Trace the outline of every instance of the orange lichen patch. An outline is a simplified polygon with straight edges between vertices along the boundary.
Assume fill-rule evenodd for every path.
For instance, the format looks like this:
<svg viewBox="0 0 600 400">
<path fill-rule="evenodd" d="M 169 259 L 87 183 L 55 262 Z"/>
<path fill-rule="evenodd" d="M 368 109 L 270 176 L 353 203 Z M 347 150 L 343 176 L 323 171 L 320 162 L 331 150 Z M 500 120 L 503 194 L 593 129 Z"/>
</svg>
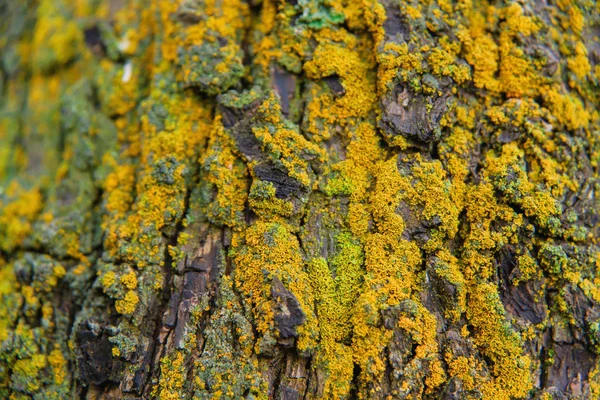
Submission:
<svg viewBox="0 0 600 400">
<path fill-rule="evenodd" d="M 426 392 L 430 393 L 446 381 L 446 375 L 439 359 L 438 348 L 438 343 L 436 339 L 437 323 L 435 318 L 423 305 L 418 305 L 415 316 L 401 316 L 398 321 L 397 327 L 404 330 L 409 335 L 415 344 L 415 358 L 419 360 L 419 364 L 415 363 L 415 368 L 419 367 L 420 363 L 426 360 L 430 362 L 430 367 L 427 375 L 425 379 L 426 388 Z"/>
<path fill-rule="evenodd" d="M 590 392 L 591 396 L 596 398 L 600 396 L 600 365 L 596 364 L 596 365 L 589 375 L 590 387 Z"/>
<path fill-rule="evenodd" d="M 0 298 L 4 304 L 9 305 L 18 309 L 22 306 L 23 298 L 18 290 L 14 290 L 20 286 L 16 281 L 16 279 L 12 265 L 5 263 L 1 257 L 0 260 Z M 14 318 L 11 316 L 10 307 L 0 307 L 0 341 L 4 342 L 9 337 L 9 330 L 14 322 Z"/>
<path fill-rule="evenodd" d="M 316 304 L 316 314 L 318 318 L 318 325 L 320 336 L 319 349 L 315 361 L 329 372 L 324 387 L 324 395 L 336 397 L 344 396 L 349 393 L 353 367 L 353 355 L 350 347 L 340 343 L 348 332 L 350 315 L 348 307 L 341 304 L 335 281 L 325 259 L 314 259 L 308 265 L 308 272 Z"/>
<path fill-rule="evenodd" d="M 113 271 L 109 271 L 102 275 L 101 282 L 104 288 L 107 289 L 113 285 L 116 281 L 116 277 L 114 272 Z"/>
<path fill-rule="evenodd" d="M 145 77 L 142 67 L 134 61 L 128 60 L 122 65 L 117 65 L 107 60 L 102 60 L 99 65 L 102 72 L 98 74 L 97 81 L 101 91 L 105 92 L 103 104 L 108 115 L 125 115 L 137 106 L 140 95 L 139 91 L 142 85 L 142 81 Z"/>
<path fill-rule="evenodd" d="M 14 363 L 13 369 L 13 373 L 17 375 L 21 375 L 29 377 L 34 377 L 40 374 L 40 373 L 47 365 L 47 357 L 42 354 L 33 354 L 30 358 L 18 360 Z M 36 380 L 30 380 L 27 384 L 27 390 L 31 392 L 35 392 L 41 388 L 41 383 Z"/>
<path fill-rule="evenodd" d="M 402 190 L 405 182 L 397 168 L 395 159 L 380 163 L 380 165 L 370 203 L 372 217 L 376 227 L 376 232 L 367 234 L 365 238 L 366 270 L 370 273 L 373 280 L 371 284 L 377 287 L 381 285 L 387 289 L 379 291 L 381 300 L 391 305 L 395 304 L 399 301 L 408 297 L 415 282 L 416 276 L 413 271 L 416 266 L 420 264 L 421 259 L 420 252 L 415 243 L 400 239 L 405 227 L 404 219 L 395 211 L 403 197 Z"/>
<path fill-rule="evenodd" d="M 591 71 L 591 66 L 588 59 L 588 51 L 586 47 L 582 42 L 578 42 L 575 48 L 575 55 L 567 60 L 568 67 L 578 79 L 582 80 L 586 78 Z"/>
<path fill-rule="evenodd" d="M 384 34 L 383 23 L 386 17 L 384 7 L 378 0 L 359 0 L 350 2 L 346 2 L 342 0 L 331 1 L 337 9 L 342 11 L 345 17 L 345 23 L 352 31 L 365 30 L 369 32 L 372 36 L 376 46 L 383 41 Z"/>
<path fill-rule="evenodd" d="M 42 1 L 38 7 L 37 13 L 38 17 L 32 40 L 33 53 L 32 67 L 36 70 L 48 70 L 56 65 L 62 65 L 73 59 L 80 52 L 83 41 L 83 36 L 81 31 L 74 20 L 65 18 L 62 8 L 58 2 L 54 1 Z"/>
<path fill-rule="evenodd" d="M 459 260 L 446 249 L 442 249 L 434 255 L 441 261 L 435 265 L 435 273 L 451 284 L 456 288 L 456 296 L 457 300 L 455 306 L 446 310 L 448 317 L 456 321 L 459 321 L 461 315 L 466 309 L 467 283 L 461 269 L 462 266 Z"/>
<path fill-rule="evenodd" d="M 126 293 L 123 299 L 117 300 L 115 303 L 115 307 L 118 313 L 123 314 L 132 314 L 136 309 L 137 305 L 139 302 L 139 297 L 135 291 L 129 289 Z"/>
<path fill-rule="evenodd" d="M 375 223 L 379 231 L 387 236 L 392 236 L 391 240 L 400 237 L 404 229 L 404 222 L 401 216 L 395 212 L 397 206 L 401 198 L 402 194 L 399 190 L 403 182 L 403 180 L 398 170 L 395 158 L 388 161 L 378 163 L 379 171 L 376 176 L 376 183 L 370 199 L 370 209 Z"/>
<path fill-rule="evenodd" d="M 28 190 L 20 186 L 16 180 L 11 182 L 6 191 L 6 195 L 9 200 L 4 202 L 0 201 L 0 248 L 6 251 L 11 251 L 19 245 L 31 231 L 33 222 L 41 211 L 43 206 L 43 199 L 39 188 L 33 188 Z"/>
<path fill-rule="evenodd" d="M 167 357 L 163 357 L 160 362 L 161 366 L 161 377 L 159 385 L 155 388 L 159 399 L 164 400 L 173 400 L 180 399 L 183 394 L 184 385 L 186 378 L 186 369 L 184 361 L 184 354 L 180 351 L 175 351 L 174 355 Z"/>
<path fill-rule="evenodd" d="M 248 202 L 251 208 L 256 212 L 258 216 L 268 219 L 274 222 L 281 220 L 281 217 L 291 217 L 293 213 L 293 206 L 291 202 L 282 199 L 276 198 L 276 189 L 272 183 L 258 180 L 254 180 L 251 188 L 249 200 Z"/>
<path fill-rule="evenodd" d="M 85 265 L 89 265 L 90 262 L 87 256 L 82 252 L 81 247 L 81 241 L 78 232 L 71 231 L 67 231 L 63 229 L 59 229 L 57 232 L 57 236 L 61 238 L 66 251 L 66 254 L 74 259 L 81 261 Z"/>
<path fill-rule="evenodd" d="M 491 231 L 491 224 L 500 212 L 501 207 L 497 203 L 494 193 L 494 187 L 490 184 L 486 184 L 475 186 L 469 186 L 466 196 L 468 200 L 465 206 L 467 214 L 467 218 L 472 227 L 471 231 L 466 237 L 467 245 L 462 260 L 466 265 L 466 276 L 469 280 L 473 278 L 476 273 L 487 279 L 491 276 L 493 269 L 491 260 L 486 256 L 489 251 L 495 248 L 499 235 Z"/>
<path fill-rule="evenodd" d="M 292 292 L 297 299 L 306 317 L 306 322 L 302 325 L 298 345 L 298 349 L 305 350 L 314 346 L 311 332 L 315 330 L 315 318 L 311 310 L 311 306 L 314 300 L 310 288 L 310 280 L 304 269 L 297 237 L 293 234 L 289 225 L 268 222 L 259 220 L 243 233 L 235 233 L 232 240 L 231 257 L 236 266 L 235 279 L 236 284 L 245 295 L 247 303 L 251 307 L 255 320 L 257 331 L 262 335 L 274 330 L 274 307 L 271 296 L 271 282 L 274 277 L 279 278 L 286 288 Z"/>
<path fill-rule="evenodd" d="M 535 68 L 525 56 L 523 49 L 515 45 L 512 40 L 505 39 L 501 36 L 499 49 L 500 55 L 500 70 L 499 74 L 502 91 L 506 93 L 508 97 L 513 97 L 534 96 L 537 92 L 539 86 L 538 77 L 535 72 Z"/>
<path fill-rule="evenodd" d="M 498 46 L 490 35 L 486 35 L 471 37 L 468 32 L 461 32 L 461 38 L 466 50 L 466 59 L 473 68 L 473 81 L 476 87 L 483 88 L 496 92 L 499 88 L 499 84 L 495 76 L 499 68 L 499 63 Z"/>
<path fill-rule="evenodd" d="M 488 165 L 485 171 L 486 176 L 492 181 L 495 187 L 507 196 L 509 200 L 523 207 L 526 216 L 533 216 L 539 219 L 540 223 L 544 225 L 548 224 L 551 217 L 558 215 L 559 211 L 556 201 L 547 191 L 538 189 L 529 179 L 522 165 L 524 153 L 515 143 L 510 143 L 502 146 L 502 154 L 499 156 L 495 156 L 490 153 L 487 158 Z"/>
<path fill-rule="evenodd" d="M 134 271 L 129 271 L 128 273 L 124 274 L 120 277 L 120 281 L 126 288 L 130 290 L 134 290 L 137 287 L 138 283 L 136 275 Z"/>
<path fill-rule="evenodd" d="M 427 221 L 438 217 L 441 221 L 441 225 L 437 229 L 438 232 L 444 235 L 444 239 L 452 239 L 455 235 L 458 229 L 458 215 L 460 211 L 455 205 L 450 196 L 450 182 L 446 179 L 446 175 L 441 163 L 437 161 L 429 162 L 422 162 L 419 155 L 415 160 L 418 164 L 412 169 L 411 179 L 416 179 L 416 184 L 406 179 L 404 183 L 403 188 L 408 203 L 419 208 L 421 210 L 421 219 Z M 432 237 L 433 240 L 424 247 L 427 251 L 442 246 L 442 237 Z"/>
<path fill-rule="evenodd" d="M 476 287 L 471 287 L 467 312 L 469 320 L 475 329 L 474 341 L 480 350 L 492 360 L 491 371 L 495 379 L 483 384 L 482 391 L 486 397 L 502 399 L 525 397 L 533 385 L 529 369 L 531 362 L 529 356 L 524 356 L 520 338 L 504 319 L 504 310 L 498 295 L 496 284 L 488 283 L 478 283 Z"/>
<path fill-rule="evenodd" d="M 119 166 L 108 177 L 106 182 L 108 206 L 116 212 L 111 220 L 104 222 L 107 230 L 106 247 L 110 251 L 118 252 L 139 267 L 143 267 L 149 263 L 154 263 L 162 257 L 162 249 L 151 244 L 164 226 L 172 226 L 182 217 L 187 189 L 187 175 L 191 173 L 195 167 L 199 147 L 206 137 L 208 110 L 204 108 L 202 103 L 192 98 L 180 98 L 168 97 L 155 91 L 150 101 L 159 102 L 173 113 L 173 117 L 165 123 L 164 130 L 158 131 L 146 116 L 142 117 L 142 134 L 140 138 L 141 158 L 142 162 L 138 168 L 135 189 L 127 186 L 131 179 L 127 174 L 131 170 L 129 166 Z M 133 192 L 137 194 L 131 208 L 134 212 L 124 215 Z M 127 239 L 133 244 L 125 247 L 118 245 Z M 122 179 L 125 185 L 119 185 Z"/>
<path fill-rule="evenodd" d="M 508 31 L 511 35 L 521 34 L 525 36 L 529 36 L 536 33 L 540 30 L 540 26 L 534 17 L 524 15 L 524 11 L 521 5 L 517 3 L 512 3 L 502 10 L 501 16 L 506 20 L 505 24 Z"/>
<path fill-rule="evenodd" d="M 267 75 L 269 67 L 274 60 L 278 60 L 283 65 L 287 68 L 295 72 L 299 72 L 302 67 L 302 59 L 310 48 L 306 45 L 313 33 L 308 29 L 296 30 L 289 26 L 289 22 L 295 12 L 290 5 L 282 5 L 273 0 L 267 0 L 263 2 L 263 6 L 260 18 L 260 23 L 256 29 L 260 34 L 259 38 L 253 44 L 253 51 L 256 56 L 253 61 L 255 65 L 259 67 L 262 74 Z"/>
<path fill-rule="evenodd" d="M 421 263 L 420 251 L 416 243 L 398 239 L 391 234 L 372 233 L 368 235 L 365 242 L 365 267 L 371 277 L 370 284 L 377 289 L 379 307 L 383 307 L 387 304 L 393 305 L 400 301 L 409 297 L 418 279 L 416 269 Z"/>
<path fill-rule="evenodd" d="M 366 202 L 369 187 L 371 186 L 373 177 L 377 170 L 377 161 L 383 159 L 384 155 L 384 151 L 380 144 L 380 140 L 375 129 L 372 124 L 365 122 L 361 122 L 355 129 L 349 130 L 352 135 L 351 140 L 346 150 L 346 159 L 338 162 L 331 166 L 331 172 L 339 174 L 328 181 L 324 189 L 326 193 L 332 194 L 343 193 L 351 195 L 352 207 L 357 206 L 359 202 Z M 354 222 L 353 218 L 349 217 L 350 224 Z"/>
<path fill-rule="evenodd" d="M 159 66 L 159 70 L 167 72 L 169 63 L 177 64 L 176 73 L 177 79 L 188 85 L 201 87 L 205 91 L 211 94 L 216 94 L 233 86 L 243 74 L 241 40 L 250 23 L 249 5 L 245 2 L 238 0 L 210 0 L 194 6 L 183 3 L 159 3 L 158 8 L 163 36 L 161 47 L 161 54 L 166 62 Z M 187 19 L 193 19 L 196 23 L 182 23 Z"/>
<path fill-rule="evenodd" d="M 519 270 L 521 274 L 520 278 L 516 278 L 513 284 L 517 285 L 520 281 L 526 281 L 537 276 L 541 274 L 541 269 L 535 259 L 528 254 L 524 254 L 520 256 L 519 255 L 518 260 Z"/>
<path fill-rule="evenodd" d="M 106 201 L 106 208 L 108 212 L 123 213 L 127 212 L 130 208 L 133 201 L 133 191 L 135 183 L 135 167 L 131 165 L 116 165 L 116 163 L 109 163 L 115 165 L 114 170 L 107 176 L 105 184 L 105 189 L 108 194 Z"/>
<path fill-rule="evenodd" d="M 216 187 L 216 197 L 212 206 L 207 209 L 208 216 L 216 222 L 225 224 L 234 229 L 240 229 L 244 218 L 245 205 L 248 195 L 248 173 L 247 168 L 236 153 L 236 147 L 234 139 L 225 132 L 221 120 L 221 116 L 217 116 L 212 126 L 212 131 L 208 141 L 208 150 L 201 155 L 200 163 L 204 166 L 207 173 L 204 178 Z"/>
<path fill-rule="evenodd" d="M 74 290 L 94 272 L 105 295 L 114 300 L 121 328 L 148 317 L 147 303 L 170 283 L 169 272 L 196 241 L 194 219 L 224 231 L 223 245 L 234 230 L 229 257 L 236 268 L 223 268 L 217 285 L 216 306 L 205 298 L 192 314 L 184 346 L 163 356 L 152 396 L 177 399 L 194 389 L 196 397 L 268 396 L 267 380 L 259 375 L 272 366 L 262 350 L 278 352 L 272 281 L 277 277 L 299 302 L 307 320 L 299 328 L 298 352 L 312 357 L 320 396 L 376 398 L 383 390 L 379 383 L 392 364 L 394 335 L 400 331 L 413 346 L 411 356 L 402 358 L 400 390 L 418 388 L 415 397 L 439 394 L 444 383 L 456 379 L 464 390 L 499 399 L 526 397 L 535 366 L 520 348 L 550 322 L 524 327 L 503 309 L 497 286 L 499 258 L 509 253 L 516 264 L 513 284 L 544 278 L 544 289 L 567 282 L 592 300 L 600 301 L 594 232 L 577 220 L 579 211 L 559 209 L 565 198 L 580 194 L 597 173 L 597 96 L 594 84 L 600 69 L 593 70 L 586 20 L 592 6 L 562 0 L 549 12 L 517 3 L 491 4 L 487 0 L 401 2 L 391 11 L 375 0 L 272 1 L 218 0 L 183 2 L 134 2 L 116 15 L 88 0 L 71 5 L 43 0 L 38 6 L 36 27 L 16 47 L 19 71 L 4 80 L 9 106 L 0 113 L 0 147 L 18 143 L 13 155 L 0 148 L 0 180 L 36 167 L 36 145 L 45 148 L 40 166 L 52 176 L 38 185 L 0 194 L 0 245 L 9 262 L 0 259 L 0 297 L 11 306 L 0 310 L 0 341 L 12 336 L 50 338 L 60 326 L 61 310 L 49 299 L 64 278 Z M 377 119 L 381 98 L 399 83 L 415 96 L 450 96 L 434 143 L 411 143 L 400 136 L 385 143 Z M 269 96 L 250 118 L 259 161 L 242 153 L 235 126 L 224 129 L 214 96 L 250 85 L 268 93 L 275 69 L 294 82 L 285 116 L 275 96 Z M 103 196 L 80 215 L 92 225 L 101 217 L 101 229 L 79 232 L 60 225 L 63 216 L 54 209 L 56 187 L 76 178 L 82 151 L 74 144 L 88 144 L 95 159 L 85 166 L 93 191 Z M 63 122 L 57 99 L 70 96 L 68 87 L 83 77 L 93 87 L 89 108 L 98 108 L 75 142 L 68 138 L 60 155 L 53 141 Z M 23 250 L 53 248 L 38 237 L 34 223 L 51 226 L 65 260 L 50 266 L 41 282 L 14 277 Z M 72 386 L 61 346 L 32 357 L 33 351 L 3 371 L 53 378 L 51 386 Z M 453 287 L 453 295 L 442 298 L 435 315 L 450 320 L 449 331 L 461 331 L 459 355 L 446 348 L 447 377 L 439 355 L 436 318 L 422 305 L 439 279 Z M 253 176 L 257 161 L 272 163 L 302 188 L 301 195 L 286 200 L 277 197 L 278 184 Z M 109 16 L 114 23 L 101 36 L 106 54 L 100 56 L 84 49 L 82 30 Z M 311 212 L 329 215 L 318 221 L 316 245 L 307 245 L 297 238 Z M 118 142 L 105 150 L 99 120 L 117 127 Z M 195 330 L 210 309 L 202 354 L 196 353 Z M 11 310 L 24 310 L 22 318 L 41 318 L 41 327 L 15 326 L 18 315 Z M 121 342 L 110 351 L 121 363 L 132 359 Z M 383 23 L 387 16 L 400 18 L 402 32 L 384 32 L 396 22 Z M 43 381 L 21 384 L 43 398 Z M 569 302 L 559 297 L 556 311 L 570 315 Z M 87 235 L 104 238 L 100 261 L 97 239 L 88 247 Z M 18 115 L 21 122 L 7 121 L 3 113 Z M 193 384 L 184 382 L 194 364 Z"/>
<path fill-rule="evenodd" d="M 574 130 L 588 127 L 590 120 L 590 113 L 584 106 L 581 100 L 572 94 L 563 94 L 555 88 L 549 88 L 542 91 L 546 105 L 550 111 L 553 118 L 555 118 L 559 124 L 564 125 L 567 129 Z"/>
<path fill-rule="evenodd" d="M 51 351 L 47 358 L 48 364 L 51 366 L 54 377 L 54 381 L 59 385 L 63 384 L 67 375 L 67 361 L 64 356 L 57 344 L 54 350 Z"/>
<path fill-rule="evenodd" d="M 311 94 L 312 100 L 307 104 L 309 123 L 307 129 L 309 133 L 317 138 L 326 139 L 331 136 L 330 126 L 337 123 L 343 126 L 349 124 L 353 125 L 357 122 L 353 118 L 365 116 L 372 108 L 375 103 L 376 97 L 374 90 L 373 61 L 362 49 L 364 45 L 349 39 L 343 45 L 330 43 L 325 41 L 318 45 L 313 55 L 313 59 L 304 64 L 304 70 L 310 79 L 317 80 L 334 75 L 338 76 L 346 94 L 336 99 L 331 93 L 319 93 L 319 86 L 314 86 Z M 317 125 L 318 120 L 325 121 L 327 129 L 324 133 Z"/>
<path fill-rule="evenodd" d="M 420 52 L 410 52 L 407 43 L 401 43 L 389 42 L 383 45 L 383 51 L 378 53 L 377 57 L 378 67 L 377 85 L 380 95 L 388 91 L 394 78 L 398 75 L 404 81 L 408 81 L 410 71 L 421 72 L 422 56 Z"/>
<path fill-rule="evenodd" d="M 261 147 L 264 152 L 272 154 L 274 159 L 279 161 L 286 169 L 290 177 L 294 178 L 300 182 L 303 186 L 310 186 L 311 179 L 307 172 L 308 168 L 308 163 L 305 157 L 309 154 L 319 157 L 323 161 L 326 153 L 316 144 L 306 140 L 296 127 L 286 124 L 281 114 L 280 106 L 273 93 L 266 101 L 259 106 L 259 111 L 267 123 L 265 127 L 252 128 L 252 132 L 261 143 Z"/>
<path fill-rule="evenodd" d="M 234 37 L 241 34 L 248 26 L 249 6 L 245 2 L 238 0 L 211 0 L 203 2 L 204 10 L 201 10 L 205 15 L 200 24 L 187 26 L 184 44 L 197 44 L 203 40 L 202 30 L 204 29 L 215 32 L 224 37 Z M 217 39 L 208 39 L 212 41 Z M 201 33 L 198 36 L 197 32 Z"/>
<path fill-rule="evenodd" d="M 433 74 L 441 76 L 445 75 L 447 76 L 451 74 L 451 70 L 448 66 L 452 65 L 455 60 L 455 58 L 453 54 L 441 48 L 437 47 L 432 49 L 427 58 L 428 63 L 432 70 Z"/>
<path fill-rule="evenodd" d="M 393 334 L 391 330 L 384 329 L 376 325 L 380 324 L 380 315 L 378 293 L 374 290 L 366 290 L 359 298 L 356 303 L 352 319 L 353 328 L 352 347 L 354 354 L 354 363 L 360 366 L 365 380 L 368 381 L 378 382 L 385 370 L 385 362 L 380 355 L 392 338 Z M 371 283 L 368 277 L 365 281 L 365 286 Z"/>
<path fill-rule="evenodd" d="M 482 7 L 484 11 L 480 13 L 477 8 L 467 12 L 469 20 L 469 26 L 460 28 L 458 35 L 464 47 L 466 60 L 473 68 L 473 81 L 477 87 L 485 88 L 493 92 L 501 92 L 513 97 L 534 96 L 537 92 L 541 81 L 533 65 L 515 39 L 518 35 L 523 36 L 530 36 L 538 32 L 540 28 L 533 17 L 524 15 L 522 7 L 515 2 L 507 7 L 497 10 L 493 7 L 486 8 Z M 500 33 L 497 39 L 486 29 L 487 23 L 486 18 L 502 18 L 503 22 L 499 24 Z"/>
<path fill-rule="evenodd" d="M 466 390 L 469 391 L 476 388 L 475 383 L 482 378 L 478 376 L 478 372 L 481 368 L 480 362 L 479 362 L 473 357 L 467 357 L 463 356 L 453 357 L 452 353 L 447 353 L 444 358 L 448 364 L 448 369 L 449 375 L 453 378 L 460 379 Z"/>
<path fill-rule="evenodd" d="M 61 265 L 57 265 L 53 267 L 52 274 L 49 275 L 46 281 L 48 288 L 45 290 L 49 291 L 58 284 L 59 280 L 65 276 L 66 272 L 65 268 Z"/>
</svg>

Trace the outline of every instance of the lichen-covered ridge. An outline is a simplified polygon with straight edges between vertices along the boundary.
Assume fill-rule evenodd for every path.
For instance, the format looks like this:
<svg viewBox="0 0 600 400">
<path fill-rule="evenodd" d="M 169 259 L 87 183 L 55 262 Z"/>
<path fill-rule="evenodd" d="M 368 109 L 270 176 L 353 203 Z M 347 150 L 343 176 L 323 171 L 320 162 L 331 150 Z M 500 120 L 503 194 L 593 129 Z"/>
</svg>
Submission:
<svg viewBox="0 0 600 400">
<path fill-rule="evenodd" d="M 559 0 L 555 2 L 462 0 L 192 0 L 164 1 L 30 0 L 0 4 L 0 398 L 257 398 L 600 399 L 600 264 L 599 229 L 600 95 L 600 5 L 588 0 Z"/>
</svg>

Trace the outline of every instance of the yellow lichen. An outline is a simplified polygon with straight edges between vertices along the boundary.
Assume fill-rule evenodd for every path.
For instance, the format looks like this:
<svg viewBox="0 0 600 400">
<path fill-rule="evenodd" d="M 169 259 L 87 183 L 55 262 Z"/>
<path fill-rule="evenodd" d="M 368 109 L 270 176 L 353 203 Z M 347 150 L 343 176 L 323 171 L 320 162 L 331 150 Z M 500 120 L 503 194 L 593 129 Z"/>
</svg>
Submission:
<svg viewBox="0 0 600 400">
<path fill-rule="evenodd" d="M 135 291 L 129 290 L 125 294 L 124 298 L 115 302 L 115 307 L 118 313 L 127 315 L 133 313 L 136 309 L 137 305 L 139 302 L 139 297 Z"/>
</svg>

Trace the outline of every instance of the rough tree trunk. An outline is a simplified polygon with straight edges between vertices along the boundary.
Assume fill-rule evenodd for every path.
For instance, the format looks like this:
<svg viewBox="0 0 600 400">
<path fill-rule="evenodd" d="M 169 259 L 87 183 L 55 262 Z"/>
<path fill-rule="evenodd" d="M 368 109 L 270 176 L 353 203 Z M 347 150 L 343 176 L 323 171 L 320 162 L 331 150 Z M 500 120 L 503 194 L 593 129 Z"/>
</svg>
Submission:
<svg viewBox="0 0 600 400">
<path fill-rule="evenodd" d="M 0 397 L 18 399 L 115 398 L 271 398 L 288 400 L 321 398 L 534 399 L 600 398 L 600 255 L 599 238 L 600 82 L 599 6 L 592 1 L 377 0 L 14 0 L 0 0 Z"/>
</svg>

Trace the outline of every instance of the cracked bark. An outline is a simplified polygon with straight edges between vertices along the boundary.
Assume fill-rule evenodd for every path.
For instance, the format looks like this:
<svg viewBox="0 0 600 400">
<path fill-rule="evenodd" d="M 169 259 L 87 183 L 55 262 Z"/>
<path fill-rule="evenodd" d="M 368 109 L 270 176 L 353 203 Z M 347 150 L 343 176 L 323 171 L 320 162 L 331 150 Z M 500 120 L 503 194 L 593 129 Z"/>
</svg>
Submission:
<svg viewBox="0 0 600 400">
<path fill-rule="evenodd" d="M 600 322 L 598 165 L 600 153 L 598 7 L 586 3 L 488 2 L 312 1 L 183 0 L 171 3 L 145 0 L 69 3 L 65 1 L 32 1 L 0 3 L 0 398 L 268 398 L 290 400 L 320 398 L 479 398 L 586 399 L 600 396 Z"/>
</svg>

